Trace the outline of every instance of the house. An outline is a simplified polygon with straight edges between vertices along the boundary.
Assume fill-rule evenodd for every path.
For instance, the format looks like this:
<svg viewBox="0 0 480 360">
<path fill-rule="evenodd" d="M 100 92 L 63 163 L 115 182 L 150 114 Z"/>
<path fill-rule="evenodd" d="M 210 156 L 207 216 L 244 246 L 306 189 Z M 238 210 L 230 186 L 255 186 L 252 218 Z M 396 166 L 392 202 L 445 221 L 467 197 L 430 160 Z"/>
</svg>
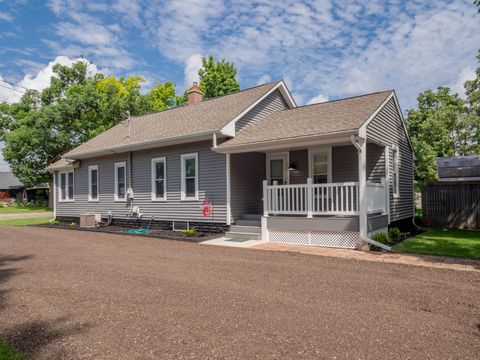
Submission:
<svg viewBox="0 0 480 360">
<path fill-rule="evenodd" d="M 77 218 L 84 212 L 94 212 L 123 221 L 137 217 L 152 218 L 166 228 L 180 229 L 193 226 L 205 231 L 229 231 L 234 234 L 260 235 L 263 239 L 271 241 L 326 246 L 352 248 L 373 232 L 386 229 L 390 225 L 412 220 L 413 214 L 413 192 L 412 149 L 394 91 L 385 91 L 312 105 L 297 106 L 284 82 L 276 81 L 219 97 L 203 100 L 201 92 L 195 86 L 188 92 L 188 105 L 137 117 L 116 126 L 67 153 L 48 168 L 55 174 L 55 216 L 59 218 Z"/>
<path fill-rule="evenodd" d="M 422 188 L 422 196 L 423 224 L 427 226 L 443 227 L 448 228 L 461 228 L 480 229 L 480 203 L 478 200 L 480 197 L 480 156 L 454 156 L 450 157 L 438 157 L 436 160 L 438 175 L 438 182 L 433 182 Z"/>
<path fill-rule="evenodd" d="M 440 182 L 480 182 L 480 156 L 472 155 L 474 156 L 462 156 L 438 157 L 436 160 L 437 169 Z"/>
<path fill-rule="evenodd" d="M 40 184 L 33 187 L 27 188 L 22 184 L 18 178 L 14 176 L 12 172 L 0 172 L 0 192 L 4 192 L 12 199 L 25 202 L 37 200 L 46 201 L 48 200 L 48 184 Z"/>
</svg>

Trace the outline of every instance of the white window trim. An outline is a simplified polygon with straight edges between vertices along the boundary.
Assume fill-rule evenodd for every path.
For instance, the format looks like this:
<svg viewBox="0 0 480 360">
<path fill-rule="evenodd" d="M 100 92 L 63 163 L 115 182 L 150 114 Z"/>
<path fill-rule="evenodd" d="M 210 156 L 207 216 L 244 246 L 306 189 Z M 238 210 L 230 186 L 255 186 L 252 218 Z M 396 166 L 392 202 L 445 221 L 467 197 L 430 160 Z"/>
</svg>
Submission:
<svg viewBox="0 0 480 360">
<path fill-rule="evenodd" d="M 88 167 L 88 201 L 91 202 L 98 202 L 99 200 L 100 193 L 99 188 L 99 174 L 98 165 L 93 165 Z M 95 199 L 92 198 L 92 175 L 91 175 L 93 170 L 97 170 L 97 179 L 96 183 L 97 187 L 97 198 Z"/>
<path fill-rule="evenodd" d="M 392 180 L 392 184 L 395 183 L 395 190 L 397 190 L 393 192 L 393 197 L 397 199 L 400 195 L 400 191 L 399 187 L 400 183 L 399 179 L 400 179 L 399 169 L 400 159 L 400 154 L 398 146 L 394 145 L 391 146 L 392 152 L 391 150 L 392 156 L 392 172 L 394 177 Z M 396 154 L 396 162 L 394 157 L 395 155 L 393 154 Z"/>
<path fill-rule="evenodd" d="M 167 188 L 166 165 L 167 167 L 166 161 L 166 157 L 160 157 L 156 158 L 152 158 L 151 163 L 151 200 L 154 201 L 166 201 L 167 199 Z M 163 162 L 164 166 L 164 196 L 162 197 L 157 197 L 156 194 L 156 167 L 155 165 L 159 162 Z"/>
<path fill-rule="evenodd" d="M 266 154 L 266 177 L 267 175 L 268 184 L 271 184 L 271 172 L 270 161 L 280 159 L 284 160 L 284 177 L 286 184 L 290 184 L 290 173 L 288 169 L 290 165 L 290 153 L 291 152 L 288 151 L 284 152 L 271 152 Z"/>
<path fill-rule="evenodd" d="M 74 202 L 75 200 L 75 175 L 74 170 L 69 170 L 67 171 L 63 171 L 58 173 L 58 178 L 60 186 L 59 185 L 60 194 L 59 198 L 59 202 Z M 73 172 L 73 187 L 72 185 L 73 191 L 73 196 L 70 198 L 68 195 L 71 195 L 68 193 L 69 183 L 69 178 L 68 174 Z M 67 195 L 66 197 L 65 199 L 62 199 L 62 193 L 63 189 L 62 188 L 64 184 L 63 184 L 61 180 L 61 175 L 65 173 L 65 190 Z"/>
<path fill-rule="evenodd" d="M 114 168 L 114 201 L 118 201 L 122 202 L 126 201 L 127 197 L 127 186 L 126 179 L 127 173 L 126 162 L 116 162 Z M 117 169 L 121 167 L 124 167 L 125 171 L 124 172 L 125 194 L 124 198 L 119 198 L 118 195 L 118 173 Z"/>
<path fill-rule="evenodd" d="M 194 200 L 198 200 L 199 190 L 199 174 L 198 170 L 199 166 L 198 161 L 198 153 L 191 153 L 187 154 L 182 154 L 181 157 L 181 200 L 187 200 L 185 201 Z M 195 158 L 195 197 L 186 197 L 185 180 L 186 171 L 185 166 L 185 159 L 189 159 L 187 158 Z"/>
<path fill-rule="evenodd" d="M 314 155 L 319 154 L 327 154 L 327 183 L 332 183 L 332 147 L 330 146 L 323 146 L 325 147 L 320 147 L 308 148 L 308 177 L 312 179 L 313 182 L 313 159 Z"/>
</svg>

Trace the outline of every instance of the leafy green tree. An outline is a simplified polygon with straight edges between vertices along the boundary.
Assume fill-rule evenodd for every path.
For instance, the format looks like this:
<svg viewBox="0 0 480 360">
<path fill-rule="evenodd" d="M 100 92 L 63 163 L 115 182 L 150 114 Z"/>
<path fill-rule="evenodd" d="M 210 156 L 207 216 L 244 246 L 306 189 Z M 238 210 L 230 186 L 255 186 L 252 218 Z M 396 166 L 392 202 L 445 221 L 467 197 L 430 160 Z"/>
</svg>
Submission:
<svg viewBox="0 0 480 360">
<path fill-rule="evenodd" d="M 218 61 L 214 60 L 213 56 L 209 56 L 208 58 L 202 58 L 202 66 L 199 71 L 200 83 L 199 85 L 200 89 L 204 94 L 205 98 L 209 98 L 228 94 L 240 90 L 240 86 L 236 79 L 236 69 L 233 63 L 224 60 Z"/>
<path fill-rule="evenodd" d="M 93 75 L 88 73 L 88 64 L 80 61 L 69 67 L 56 64 L 53 69 L 54 73 L 50 85 L 41 92 L 28 90 L 17 104 L 0 104 L 0 141 L 6 143 L 2 153 L 15 175 L 27 186 L 49 181 L 51 175 L 45 170 L 48 165 L 59 159 L 61 155 L 125 119 L 127 112 L 133 115 L 140 115 L 149 112 L 163 110 L 175 104 L 175 84 L 170 82 L 158 83 L 145 96 L 140 92 L 143 79 L 137 76 L 117 79 L 113 76 L 107 77 L 99 73 Z"/>
</svg>

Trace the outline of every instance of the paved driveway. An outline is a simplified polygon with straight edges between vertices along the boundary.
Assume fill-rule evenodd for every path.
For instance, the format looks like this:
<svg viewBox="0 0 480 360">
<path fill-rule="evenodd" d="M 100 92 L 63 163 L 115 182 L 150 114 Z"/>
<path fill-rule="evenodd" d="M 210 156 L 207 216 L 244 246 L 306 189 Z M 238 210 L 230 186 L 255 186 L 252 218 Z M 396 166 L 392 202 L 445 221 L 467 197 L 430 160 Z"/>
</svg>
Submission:
<svg viewBox="0 0 480 360">
<path fill-rule="evenodd" d="M 0 227 L 0 331 L 7 340 L 21 348 L 34 359 L 77 358 L 124 359 L 219 358 L 390 358 L 477 359 L 480 352 L 480 273 L 456 271 L 261 250 L 229 248 L 115 235 L 52 229 Z"/>
<path fill-rule="evenodd" d="M 50 216 L 53 217 L 53 212 L 48 211 L 50 212 L 32 212 L 18 213 L 4 214 L 0 214 L 0 219 L 8 219 L 27 218 L 48 217 Z"/>
</svg>

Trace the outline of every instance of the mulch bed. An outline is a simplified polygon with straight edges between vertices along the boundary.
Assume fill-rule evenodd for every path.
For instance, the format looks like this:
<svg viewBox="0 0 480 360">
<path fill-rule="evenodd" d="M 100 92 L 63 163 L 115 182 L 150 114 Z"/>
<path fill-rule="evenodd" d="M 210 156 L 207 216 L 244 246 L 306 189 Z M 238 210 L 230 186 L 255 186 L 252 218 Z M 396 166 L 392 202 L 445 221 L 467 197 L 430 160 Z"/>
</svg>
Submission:
<svg viewBox="0 0 480 360">
<path fill-rule="evenodd" d="M 71 230 L 106 233 L 125 235 L 146 237 L 160 239 L 177 240 L 197 243 L 216 238 L 222 237 L 224 233 L 204 233 L 200 232 L 195 236 L 185 236 L 179 231 L 168 230 L 152 229 L 149 233 L 135 234 L 128 233 L 125 231 L 132 229 L 138 229 L 136 228 L 112 225 L 107 227 L 91 228 L 82 228 L 77 224 L 73 226 L 66 222 L 61 222 L 57 225 L 48 223 L 35 225 L 29 225 L 34 227 L 51 228 L 67 230 Z"/>
</svg>

